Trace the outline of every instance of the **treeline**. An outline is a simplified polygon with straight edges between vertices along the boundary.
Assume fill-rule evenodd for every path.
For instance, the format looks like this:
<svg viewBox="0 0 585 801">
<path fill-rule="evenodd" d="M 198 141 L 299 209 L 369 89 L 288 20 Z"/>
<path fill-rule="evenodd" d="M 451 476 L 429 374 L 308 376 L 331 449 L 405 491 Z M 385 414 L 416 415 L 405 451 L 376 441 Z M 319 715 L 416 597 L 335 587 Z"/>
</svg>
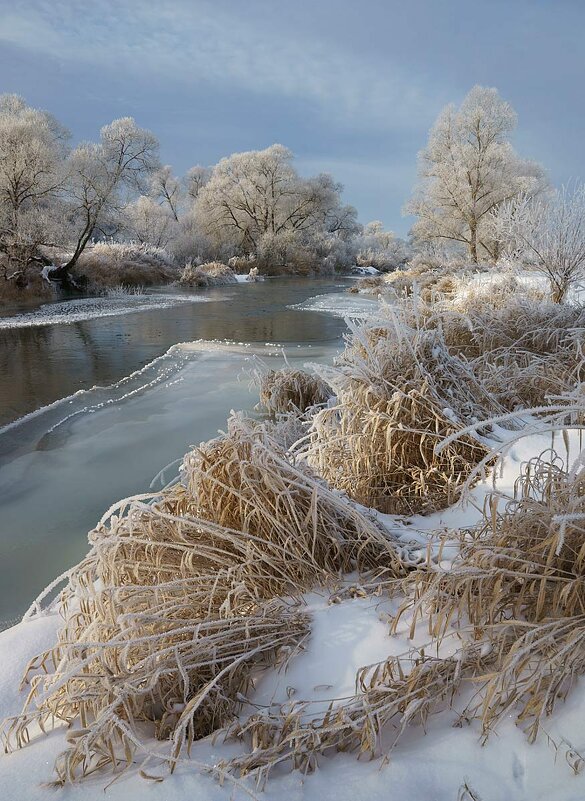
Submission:
<svg viewBox="0 0 585 801">
<path fill-rule="evenodd" d="M 580 186 L 553 192 L 540 165 L 520 157 L 511 144 L 517 114 L 495 89 L 474 86 L 459 108 L 450 105 L 441 112 L 419 157 L 419 183 L 403 212 L 416 217 L 407 243 L 375 222 L 361 226 L 355 208 L 342 201 L 342 186 L 326 173 L 307 178 L 296 171 L 291 152 L 278 143 L 263 150 L 232 154 L 212 167 L 194 166 L 182 178 L 160 162 L 158 139 L 130 118 L 118 119 L 101 129 L 99 141 L 70 147 L 68 131 L 49 113 L 29 107 L 19 96 L 0 95 L 0 297 L 9 286 L 21 289 L 52 283 L 146 283 L 143 266 L 152 267 L 149 283 L 172 280 L 183 267 L 222 261 L 241 273 L 253 267 L 266 274 L 331 272 L 359 266 L 386 272 L 404 266 L 407 261 L 441 264 L 454 260 L 493 266 L 505 258 L 542 272 L 550 282 L 555 299 L 564 300 L 569 286 L 585 272 L 585 193 Z M 130 262 L 131 269 L 119 271 L 120 264 Z"/>
<path fill-rule="evenodd" d="M 233 154 L 213 167 L 194 166 L 183 178 L 174 174 L 170 166 L 160 165 L 158 140 L 150 131 L 140 128 L 131 117 L 119 119 L 101 129 L 99 141 L 70 146 L 70 134 L 51 114 L 27 106 L 22 98 L 12 95 L 0 96 L 0 277 L 3 284 L 25 289 L 42 280 L 65 283 L 88 275 L 81 267 L 95 241 L 130 242 L 142 246 L 142 251 L 181 266 L 219 259 L 243 268 L 251 261 L 265 273 L 289 271 L 304 273 L 340 270 L 367 263 L 386 270 L 399 266 L 407 257 L 407 246 L 376 221 L 364 227 L 358 223 L 356 209 L 342 202 L 342 186 L 326 173 L 303 179 L 295 169 L 291 152 L 279 144 L 260 151 Z"/>
</svg>

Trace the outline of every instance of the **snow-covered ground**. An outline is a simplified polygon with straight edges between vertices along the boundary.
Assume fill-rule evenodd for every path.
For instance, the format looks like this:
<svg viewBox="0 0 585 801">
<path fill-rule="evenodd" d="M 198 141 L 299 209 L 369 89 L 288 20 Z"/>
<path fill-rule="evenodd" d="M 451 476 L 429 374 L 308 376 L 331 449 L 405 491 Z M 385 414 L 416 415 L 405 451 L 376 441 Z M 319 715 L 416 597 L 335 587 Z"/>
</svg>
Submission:
<svg viewBox="0 0 585 801">
<path fill-rule="evenodd" d="M 107 789 L 107 797 L 115 801 L 146 797 L 160 801 L 199 800 L 212 801 L 245 798 L 249 791 L 268 801 L 285 798 L 312 801 L 432 799 L 436 801 L 455 801 L 465 781 L 483 801 L 576 801 L 585 797 L 585 777 L 574 775 L 567 761 L 573 752 L 585 753 L 585 695 L 581 682 L 554 714 L 536 743 L 531 746 L 510 717 L 499 726 L 485 745 L 481 744 L 478 724 L 454 728 L 458 711 L 464 708 L 467 695 L 455 699 L 452 707 L 430 718 L 426 733 L 413 726 L 387 760 L 359 761 L 353 753 L 322 756 L 319 770 L 309 776 L 277 769 L 261 794 L 248 779 L 238 786 L 227 780 L 223 787 L 200 770 L 201 764 L 212 765 L 244 751 L 245 746 L 218 738 L 199 741 L 171 777 L 163 765 L 155 774 L 166 777 L 160 783 L 146 781 L 130 770 Z M 374 597 L 346 599 L 331 604 L 329 592 L 316 591 L 304 597 L 305 608 L 311 618 L 311 634 L 301 650 L 282 671 L 271 670 L 258 677 L 242 715 L 307 700 L 315 711 L 323 711 L 329 700 L 353 695 L 357 669 L 407 652 L 412 645 L 425 646 L 426 636 L 424 624 L 418 627 L 414 641 L 408 639 L 409 619 L 404 617 L 396 634 L 389 634 L 390 620 L 400 601 Z M 25 695 L 17 690 L 20 676 L 29 658 L 52 643 L 61 618 L 51 610 L 0 634 L 0 717 L 17 712 Z M 41 783 L 50 779 L 53 759 L 65 746 L 66 729 L 58 728 L 47 736 L 40 735 L 27 748 L 0 759 L 0 787 L 9 788 L 11 801 L 43 801 L 49 792 Z M 398 518 L 380 515 L 389 529 L 406 542 L 426 542 L 427 531 L 471 525 L 478 519 L 483 499 L 494 483 L 489 477 L 471 491 L 470 502 L 428 517 Z M 495 482 L 500 491 L 510 492 L 521 464 L 551 446 L 551 435 L 533 434 L 512 445 Z M 112 778 L 98 773 L 79 785 L 57 791 L 60 799 L 101 799 L 104 787 Z M 580 444 L 578 433 L 570 431 L 568 455 L 562 436 L 553 443 L 559 454 L 570 463 L 577 455 Z M 514 436 L 508 429 L 495 429 L 499 437 Z M 151 743 L 159 753 L 164 745 Z"/>
</svg>

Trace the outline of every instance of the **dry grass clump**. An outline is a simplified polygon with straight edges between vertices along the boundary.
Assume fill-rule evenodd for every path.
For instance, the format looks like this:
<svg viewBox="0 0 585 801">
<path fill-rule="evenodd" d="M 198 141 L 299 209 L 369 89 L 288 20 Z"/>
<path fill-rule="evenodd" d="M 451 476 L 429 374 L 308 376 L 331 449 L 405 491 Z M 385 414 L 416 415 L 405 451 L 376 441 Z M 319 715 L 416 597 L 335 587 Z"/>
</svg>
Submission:
<svg viewBox="0 0 585 801">
<path fill-rule="evenodd" d="M 276 371 L 270 370 L 259 377 L 259 385 L 260 402 L 267 412 L 273 416 L 295 412 L 304 412 L 309 408 L 327 403 L 331 395 L 331 391 L 327 384 L 318 376 L 299 369 L 289 368 L 284 368 Z"/>
<path fill-rule="evenodd" d="M 243 722 L 236 721 L 229 732 L 233 737 L 249 741 L 253 747 L 251 752 L 222 765 L 225 769 L 238 770 L 241 775 L 253 774 L 262 786 L 270 771 L 279 764 L 288 763 L 306 773 L 317 768 L 319 758 L 328 752 L 349 751 L 373 758 L 389 751 L 396 746 L 408 728 L 413 725 L 424 726 L 430 715 L 448 707 L 453 696 L 469 673 L 482 671 L 490 661 L 477 645 L 471 644 L 452 657 L 442 659 L 426 656 L 422 649 L 359 669 L 356 679 L 356 694 L 348 699 L 334 699 L 322 710 L 323 703 L 293 702 L 276 710 L 253 715 Z"/>
<path fill-rule="evenodd" d="M 414 600 L 406 606 L 427 623 L 432 637 L 439 641 L 447 634 L 456 619 L 460 622 L 462 636 L 483 644 L 494 660 L 488 673 L 473 672 L 474 679 L 482 684 L 482 689 L 465 714 L 480 716 L 486 736 L 503 717 L 515 712 L 518 724 L 526 730 L 531 741 L 535 739 L 544 717 L 550 715 L 558 701 L 564 699 L 578 676 L 585 671 L 585 468 L 568 474 L 550 453 L 529 462 L 518 481 L 514 497 L 500 509 L 501 498 L 494 494 L 487 510 L 485 523 L 472 532 L 461 536 L 459 555 L 449 569 L 420 570 L 413 574 Z"/>
<path fill-rule="evenodd" d="M 219 262 L 209 262 L 201 265 L 196 265 L 189 262 L 183 270 L 180 277 L 179 282 L 185 286 L 211 287 L 237 283 L 237 279 L 235 273 L 229 266 Z"/>
<path fill-rule="evenodd" d="M 473 468 L 486 456 L 487 448 L 475 437 L 465 436 L 437 456 L 434 446 L 476 419 L 499 413 L 501 409 L 484 390 L 467 363 L 448 351 L 440 330 L 407 324 L 402 316 L 389 309 L 387 318 L 365 323 L 356 328 L 336 366 L 315 368 L 330 386 L 338 402 L 332 407 L 321 410 L 314 416 L 305 452 L 310 464 L 333 486 L 346 492 L 357 501 L 387 513 L 407 514 L 433 511 L 452 504 Z"/>
<path fill-rule="evenodd" d="M 69 782 L 106 766 L 118 771 L 137 760 L 144 772 L 150 759 L 166 757 L 172 769 L 194 741 L 232 722 L 254 672 L 264 666 L 278 664 L 300 644 L 308 630 L 307 618 L 286 600 L 313 586 L 335 581 L 340 572 L 384 566 L 388 575 L 404 575 L 405 570 L 388 535 L 370 519 L 312 475 L 308 468 L 291 463 L 277 439 L 263 426 L 236 415 L 229 420 L 228 433 L 197 448 L 185 457 L 182 482 L 163 492 L 152 504 L 139 497 L 114 506 L 90 535 L 91 553 L 72 573 L 61 602 L 65 620 L 55 647 L 32 660 L 26 675 L 32 686 L 22 714 L 6 722 L 3 734 L 7 749 L 26 744 L 38 725 L 43 731 L 60 721 L 72 726 L 67 749 L 56 761 L 58 783 Z M 159 749 L 151 745 L 152 734 L 168 742 Z"/>
<path fill-rule="evenodd" d="M 547 404 L 551 397 L 572 391 L 584 378 L 585 325 L 585 307 L 571 304 L 555 304 L 542 297 L 540 290 L 509 276 L 499 280 L 492 279 L 478 284 L 473 282 L 460 288 L 453 299 L 436 296 L 430 298 L 424 294 L 400 301 L 401 312 L 409 325 L 440 331 L 450 353 L 466 361 L 485 390 L 507 410 L 527 409 Z"/>
<path fill-rule="evenodd" d="M 164 249 L 145 244 L 110 242 L 99 242 L 85 249 L 70 272 L 77 284 L 84 284 L 92 290 L 122 286 L 132 287 L 161 285 L 176 280 L 178 272 L 171 257 Z"/>
<path fill-rule="evenodd" d="M 481 289 L 467 292 L 451 304 L 444 304 L 431 310 L 426 325 L 440 327 L 451 352 L 464 356 L 471 361 L 474 372 L 504 407 L 510 410 L 540 406 L 546 403 L 549 397 L 572 390 L 584 378 L 585 320 L 585 307 L 567 304 L 559 305 L 538 297 L 538 291 L 522 287 L 513 279 L 500 282 L 491 282 Z"/>
<path fill-rule="evenodd" d="M 355 284 L 350 287 L 348 291 L 351 293 L 359 293 L 377 295 L 383 291 L 385 287 L 385 276 L 381 275 L 375 276 L 368 276 L 358 279 Z"/>
</svg>

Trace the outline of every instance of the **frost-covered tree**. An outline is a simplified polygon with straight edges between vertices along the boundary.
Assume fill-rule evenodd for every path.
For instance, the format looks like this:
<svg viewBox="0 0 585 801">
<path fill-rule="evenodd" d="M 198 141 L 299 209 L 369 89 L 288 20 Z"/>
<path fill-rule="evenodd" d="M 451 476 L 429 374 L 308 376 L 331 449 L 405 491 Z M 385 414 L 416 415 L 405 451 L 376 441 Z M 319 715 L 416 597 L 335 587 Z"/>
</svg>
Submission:
<svg viewBox="0 0 585 801">
<path fill-rule="evenodd" d="M 184 197 L 184 190 L 180 180 L 173 174 L 172 169 L 169 165 L 165 165 L 153 173 L 151 180 L 151 195 L 170 211 L 175 221 L 178 222 L 182 204 Z"/>
<path fill-rule="evenodd" d="M 565 300 L 570 289 L 574 284 L 585 279 L 585 185 L 579 185 L 572 188 L 564 187 L 559 190 L 533 198 L 525 194 L 505 203 L 498 209 L 494 222 L 495 232 L 507 255 L 514 260 L 519 260 L 536 272 L 544 276 L 549 282 L 552 301 L 560 303 Z"/>
<path fill-rule="evenodd" d="M 201 190 L 210 180 L 213 168 L 197 165 L 189 169 L 183 181 L 185 189 L 192 202 L 196 200 Z"/>
<path fill-rule="evenodd" d="M 405 212 L 418 218 L 413 227 L 413 235 L 419 240 L 443 240 L 464 245 L 472 262 L 477 262 L 481 258 L 498 259 L 498 243 L 490 236 L 489 216 L 499 205 L 522 194 L 536 194 L 544 184 L 543 171 L 537 164 L 519 158 L 508 139 L 516 126 L 516 114 L 510 105 L 501 99 L 496 89 L 474 86 L 458 109 L 449 104 L 441 113 L 430 133 L 428 144 L 420 154 L 419 178 L 420 184 L 413 199 L 406 205 Z"/>
<path fill-rule="evenodd" d="M 214 169 L 211 178 L 199 191 L 194 209 L 195 216 L 203 232 L 219 247 L 231 245 L 235 253 L 243 254 L 276 252 L 283 254 L 299 247 L 308 248 L 310 238 L 321 232 L 349 236 L 357 230 L 355 209 L 341 204 L 341 187 L 328 174 L 306 179 L 299 176 L 292 164 L 292 153 L 281 145 L 274 145 L 264 150 L 238 153 L 221 160 Z"/>
<path fill-rule="evenodd" d="M 132 118 L 121 118 L 102 128 L 99 143 L 85 143 L 77 147 L 70 155 L 67 167 L 66 199 L 69 211 L 68 219 L 69 235 L 73 243 L 73 252 L 67 263 L 52 273 L 52 278 L 65 279 L 69 271 L 76 263 L 96 231 L 112 217 L 119 217 L 127 200 L 127 193 L 146 191 L 148 180 L 154 171 L 159 168 L 157 138 L 150 132 L 138 127 Z"/>
<path fill-rule="evenodd" d="M 126 206 L 123 214 L 125 231 L 131 239 L 144 244 L 149 244 L 158 247 L 166 248 L 177 235 L 179 227 L 177 218 L 167 204 L 162 205 L 151 197 L 142 195 L 134 201 Z"/>
<path fill-rule="evenodd" d="M 365 225 L 362 233 L 355 239 L 356 257 L 356 265 L 364 267 L 373 267 L 383 272 L 396 269 L 406 262 L 410 254 L 410 249 L 407 243 L 398 237 L 391 231 L 385 231 L 382 221 L 372 221 Z"/>
<path fill-rule="evenodd" d="M 1 95 L 0 100 L 0 252 L 2 256 L 4 278 L 17 278 L 23 274 L 30 262 L 36 260 L 39 247 L 50 242 L 54 238 L 57 206 L 57 197 L 65 179 L 64 162 L 68 133 L 50 114 L 27 106 L 23 99 L 15 95 Z"/>
</svg>

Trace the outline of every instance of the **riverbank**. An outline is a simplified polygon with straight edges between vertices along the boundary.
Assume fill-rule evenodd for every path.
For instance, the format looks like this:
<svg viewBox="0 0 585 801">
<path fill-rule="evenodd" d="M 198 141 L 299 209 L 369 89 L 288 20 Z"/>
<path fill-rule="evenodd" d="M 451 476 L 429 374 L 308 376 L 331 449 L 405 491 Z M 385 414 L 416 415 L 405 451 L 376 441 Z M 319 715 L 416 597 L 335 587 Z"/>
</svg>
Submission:
<svg viewBox="0 0 585 801">
<path fill-rule="evenodd" d="M 58 732 L 0 763 L 22 798 L 35 797 L 25 759 L 34 751 L 54 764 L 61 782 L 79 779 L 88 793 L 126 766 L 110 792 L 140 793 L 143 781 L 154 798 L 255 796 L 259 784 L 268 797 L 387 798 L 389 784 L 398 798 L 476 799 L 576 798 L 582 790 L 581 721 L 585 697 L 575 677 L 582 672 L 582 521 L 581 396 L 573 391 L 583 311 L 579 306 L 558 307 L 517 288 L 512 295 L 489 287 L 425 305 L 416 300 L 379 311 L 355 326 L 336 362 L 312 366 L 331 392 L 326 404 L 274 420 L 231 414 L 223 435 L 187 452 L 177 483 L 111 506 L 90 535 L 91 552 L 68 576 L 64 628 L 34 669 L 49 667 L 34 686 L 30 707 L 5 730 L 10 744 L 37 733 L 37 720 L 48 726 L 57 714 L 73 723 L 74 737 Z M 40 604 L 16 631 L 23 642 L 54 633 L 54 613 Z M 0 637 L 11 648 L 13 631 Z M 358 753 L 379 762 L 357 762 Z"/>
</svg>

